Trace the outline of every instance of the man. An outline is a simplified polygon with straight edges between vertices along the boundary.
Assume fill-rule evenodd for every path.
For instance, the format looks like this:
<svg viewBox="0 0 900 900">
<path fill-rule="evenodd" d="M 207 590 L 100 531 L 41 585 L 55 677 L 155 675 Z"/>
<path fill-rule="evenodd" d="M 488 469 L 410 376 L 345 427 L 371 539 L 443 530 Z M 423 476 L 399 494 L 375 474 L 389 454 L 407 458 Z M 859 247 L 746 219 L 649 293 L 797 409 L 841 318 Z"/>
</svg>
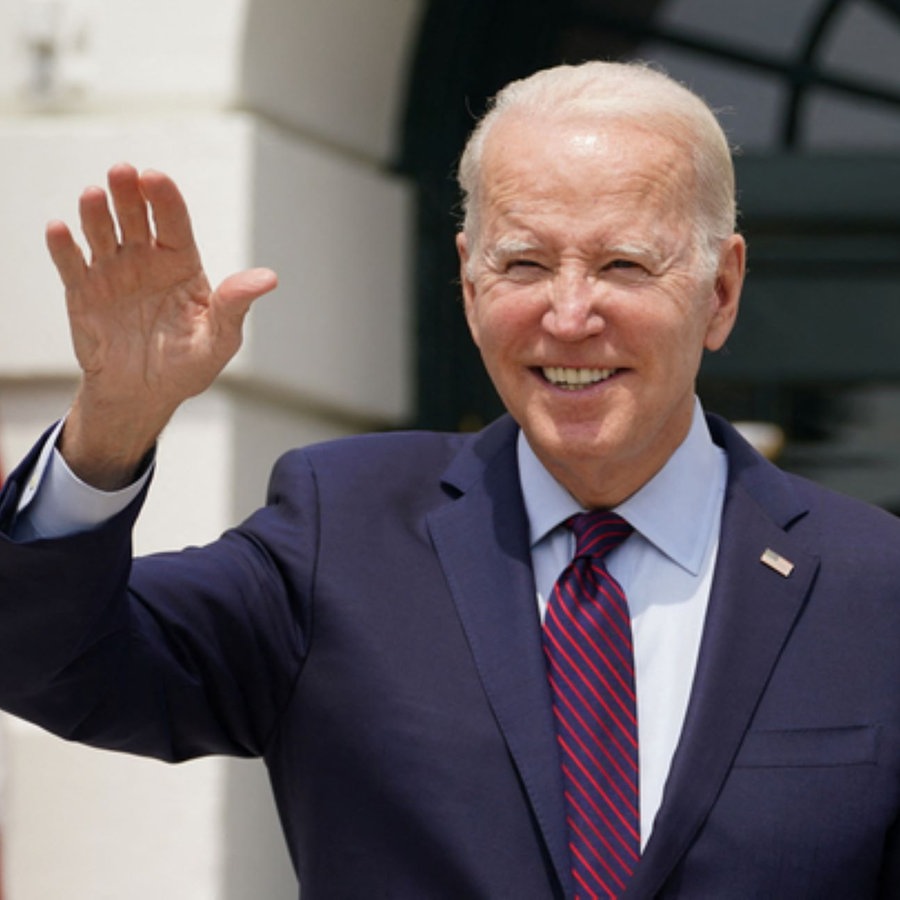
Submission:
<svg viewBox="0 0 900 900">
<path fill-rule="evenodd" d="M 118 166 L 108 176 L 115 220 L 99 188 L 81 197 L 82 224 L 93 258 L 87 265 L 64 225 L 49 226 L 49 248 L 65 284 L 82 384 L 66 422 L 23 463 L 0 499 L 0 642 L 0 697 L 5 707 L 72 739 L 173 760 L 211 752 L 264 756 L 304 898 L 867 898 L 900 896 L 900 653 L 900 526 L 888 515 L 781 473 L 761 458 L 723 421 L 701 416 L 693 388 L 703 349 L 720 349 L 734 324 L 744 272 L 745 242 L 734 231 L 734 185 L 727 144 L 710 111 L 690 92 L 644 66 L 592 63 L 547 71 L 507 87 L 471 139 L 460 166 L 467 221 L 458 239 L 466 317 L 509 415 L 475 436 L 413 434 L 360 437 L 285 455 L 273 472 L 268 505 L 210 547 L 129 562 L 129 536 L 158 434 L 180 401 L 206 387 L 237 347 L 244 312 L 276 279 L 265 269 L 242 273 L 209 291 L 177 188 L 164 176 Z M 590 639 L 605 646 L 613 627 L 623 639 L 602 663 L 567 647 L 559 622 L 625 598 L 625 620 Z M 585 509 L 613 526 L 618 544 L 602 562 L 569 563 Z M 623 728 L 599 736 L 562 682 L 603 699 Z M 74 489 L 111 508 L 96 521 L 67 505 Z M 584 657 L 603 687 L 559 657 Z M 590 768 L 605 756 L 617 772 Z"/>
</svg>

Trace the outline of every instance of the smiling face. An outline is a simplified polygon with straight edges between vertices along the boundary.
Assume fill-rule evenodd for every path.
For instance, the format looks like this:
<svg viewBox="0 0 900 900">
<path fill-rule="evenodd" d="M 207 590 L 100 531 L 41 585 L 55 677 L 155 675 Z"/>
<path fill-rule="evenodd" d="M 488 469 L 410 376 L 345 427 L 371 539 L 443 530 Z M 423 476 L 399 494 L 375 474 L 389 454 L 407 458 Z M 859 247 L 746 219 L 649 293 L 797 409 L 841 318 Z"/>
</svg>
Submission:
<svg viewBox="0 0 900 900">
<path fill-rule="evenodd" d="M 586 507 L 615 506 L 653 477 L 686 436 L 692 415 L 695 380 L 704 347 L 717 350 L 728 336 L 735 317 L 744 269 L 744 242 L 736 234 L 722 244 L 713 266 L 697 234 L 693 170 L 686 146 L 621 118 L 601 125 L 588 119 L 537 119 L 511 113 L 499 120 L 487 138 L 483 158 L 477 233 L 458 237 L 467 320 L 487 369 L 503 401 L 547 469 Z"/>
</svg>

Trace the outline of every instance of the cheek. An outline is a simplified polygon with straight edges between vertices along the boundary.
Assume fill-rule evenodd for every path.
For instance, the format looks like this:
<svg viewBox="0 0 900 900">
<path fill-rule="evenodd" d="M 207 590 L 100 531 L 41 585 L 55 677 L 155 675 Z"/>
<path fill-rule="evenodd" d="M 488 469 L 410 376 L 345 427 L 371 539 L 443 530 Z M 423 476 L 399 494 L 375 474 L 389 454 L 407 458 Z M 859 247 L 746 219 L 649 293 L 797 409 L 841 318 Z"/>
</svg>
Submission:
<svg viewBox="0 0 900 900">
<path fill-rule="evenodd" d="M 695 375 L 702 355 L 706 327 L 695 312 L 660 298 L 661 302 L 655 308 L 649 303 L 644 308 L 644 314 L 621 318 L 615 323 L 610 322 L 610 329 L 615 331 L 616 340 L 638 359 L 642 361 L 645 371 L 654 373 L 654 378 L 673 388 L 686 377 Z"/>
<path fill-rule="evenodd" d="M 467 314 L 470 330 L 477 345 L 484 351 L 495 351 L 511 347 L 523 340 L 534 330 L 535 322 L 539 322 L 539 314 L 536 319 L 536 306 L 532 299 L 521 291 L 496 290 L 477 293 L 472 303 L 467 306 Z"/>
</svg>

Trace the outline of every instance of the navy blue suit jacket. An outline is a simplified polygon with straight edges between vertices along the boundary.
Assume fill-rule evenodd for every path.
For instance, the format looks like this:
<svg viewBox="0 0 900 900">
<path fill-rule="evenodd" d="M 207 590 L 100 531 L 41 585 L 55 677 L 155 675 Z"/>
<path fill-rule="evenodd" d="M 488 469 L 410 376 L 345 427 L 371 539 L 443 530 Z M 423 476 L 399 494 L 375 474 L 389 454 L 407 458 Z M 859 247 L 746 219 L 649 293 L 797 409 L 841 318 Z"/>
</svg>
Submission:
<svg viewBox="0 0 900 900">
<path fill-rule="evenodd" d="M 356 438 L 289 453 L 275 466 L 267 506 L 211 546 L 131 562 L 129 530 L 139 502 L 96 532 L 23 545 L 0 539 L 0 705 L 71 739 L 175 761 L 210 753 L 264 756 L 305 900 L 328 898 L 558 898 L 571 895 L 561 786 L 515 452 L 516 426 L 505 417 L 478 435 L 399 434 Z M 657 821 L 626 898 L 698 898 L 719 900 L 899 897 L 900 889 L 900 526 L 893 517 L 780 472 L 761 458 L 727 425 L 712 419 L 714 438 L 728 451 L 729 475 L 719 554 L 691 701 Z M 8 530 L 30 457 L 0 495 L 0 526 Z M 760 561 L 768 549 L 794 564 L 787 576 Z"/>
</svg>

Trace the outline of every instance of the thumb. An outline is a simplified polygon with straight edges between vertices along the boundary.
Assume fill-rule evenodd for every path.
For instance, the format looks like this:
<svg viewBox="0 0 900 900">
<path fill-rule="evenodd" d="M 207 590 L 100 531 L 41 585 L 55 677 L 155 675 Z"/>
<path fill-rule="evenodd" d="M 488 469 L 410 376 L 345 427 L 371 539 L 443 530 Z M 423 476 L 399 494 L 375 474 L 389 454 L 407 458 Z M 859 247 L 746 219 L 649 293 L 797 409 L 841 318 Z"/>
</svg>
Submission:
<svg viewBox="0 0 900 900">
<path fill-rule="evenodd" d="M 214 293 L 215 302 L 221 315 L 241 319 L 245 316 L 253 302 L 261 296 L 271 291 L 277 286 L 278 280 L 276 273 L 268 268 L 254 268 L 234 274 L 224 279 Z"/>
</svg>

